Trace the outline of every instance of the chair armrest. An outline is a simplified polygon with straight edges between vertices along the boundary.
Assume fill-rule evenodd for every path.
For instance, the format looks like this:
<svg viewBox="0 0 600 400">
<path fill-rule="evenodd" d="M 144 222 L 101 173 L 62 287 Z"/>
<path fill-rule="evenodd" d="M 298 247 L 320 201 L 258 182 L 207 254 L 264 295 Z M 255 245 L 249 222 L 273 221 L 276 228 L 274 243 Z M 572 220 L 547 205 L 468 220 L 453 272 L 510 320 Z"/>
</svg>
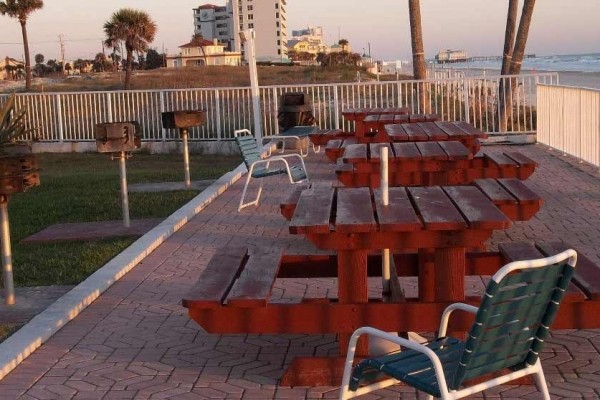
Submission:
<svg viewBox="0 0 600 400">
<path fill-rule="evenodd" d="M 439 332 L 439 337 L 445 336 L 446 334 L 447 327 L 451 313 L 456 310 L 460 310 L 468 312 L 475 314 L 478 312 L 478 308 L 474 306 L 463 303 L 453 303 L 445 309 L 441 318 Z"/>
<path fill-rule="evenodd" d="M 349 343 L 342 384 L 343 392 L 349 385 L 351 372 L 358 339 L 364 334 L 380 338 L 421 353 L 429 358 L 433 365 L 438 383 L 440 388 L 447 388 L 447 385 L 444 374 L 442 364 L 438 356 L 430 349 L 424 345 L 401 337 L 396 336 L 372 327 L 360 327 L 351 336 Z M 356 395 L 359 394 L 357 390 Z"/>
<path fill-rule="evenodd" d="M 264 164 L 268 164 L 272 162 L 283 162 L 283 163 L 288 170 L 289 168 L 289 164 L 286 160 L 281 157 L 277 156 L 279 157 L 272 157 L 265 159 L 258 160 L 252 163 L 249 172 L 251 173 L 256 165 Z"/>
</svg>

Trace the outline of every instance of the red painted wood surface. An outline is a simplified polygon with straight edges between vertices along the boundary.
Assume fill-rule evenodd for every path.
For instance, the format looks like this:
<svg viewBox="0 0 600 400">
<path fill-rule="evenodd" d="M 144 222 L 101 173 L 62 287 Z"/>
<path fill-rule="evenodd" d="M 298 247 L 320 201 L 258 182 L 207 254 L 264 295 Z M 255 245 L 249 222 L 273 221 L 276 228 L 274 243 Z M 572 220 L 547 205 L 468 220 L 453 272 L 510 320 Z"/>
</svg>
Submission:
<svg viewBox="0 0 600 400">
<path fill-rule="evenodd" d="M 333 188 L 319 187 L 302 191 L 289 226 L 290 233 L 325 233 L 329 232 L 329 227 L 331 212 L 333 206 L 334 192 Z"/>
<path fill-rule="evenodd" d="M 391 149 L 388 166 L 390 186 L 417 186 L 470 184 L 478 179 L 499 178 L 507 179 L 511 178 L 526 179 L 533 174 L 537 164 L 526 157 L 522 158 L 515 152 L 511 152 L 511 157 L 502 153 L 481 153 L 474 158 L 469 151 L 462 143 L 454 141 L 393 143 Z M 343 163 L 351 164 L 353 168 L 348 168 L 342 164 L 336 165 L 336 174 L 341 183 L 349 187 L 361 187 L 366 186 L 377 189 L 380 183 L 379 148 L 382 144 L 357 144 L 350 146 L 350 151 L 341 158 Z M 496 183 L 499 188 L 494 191 L 503 190 L 501 183 Z M 515 186 L 516 193 L 520 192 L 519 188 Z M 524 193 L 520 196 L 526 196 L 530 194 Z"/>
</svg>

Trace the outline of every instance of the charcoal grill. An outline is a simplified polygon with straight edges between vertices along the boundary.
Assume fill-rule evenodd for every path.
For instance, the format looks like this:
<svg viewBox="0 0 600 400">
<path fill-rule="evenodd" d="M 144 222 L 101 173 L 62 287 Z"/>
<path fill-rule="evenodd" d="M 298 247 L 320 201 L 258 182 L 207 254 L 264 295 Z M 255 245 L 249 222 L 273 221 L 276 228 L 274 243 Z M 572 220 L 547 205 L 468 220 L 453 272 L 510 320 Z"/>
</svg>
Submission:
<svg viewBox="0 0 600 400">
<path fill-rule="evenodd" d="M 284 132 L 296 126 L 311 126 L 316 124 L 316 120 L 313 115 L 312 110 L 312 99 L 308 94 L 300 92 L 291 92 L 282 94 L 279 99 L 279 105 L 278 120 L 280 132 Z"/>
<path fill-rule="evenodd" d="M 126 172 L 126 160 L 129 156 L 127 155 L 132 151 L 141 148 L 140 124 L 133 120 L 128 122 L 100 123 L 95 125 L 95 134 L 97 151 L 101 153 L 112 153 L 111 159 L 119 158 L 120 183 L 121 189 L 121 201 L 123 220 L 123 225 L 129 229 L 130 225 L 128 194 Z"/>
<path fill-rule="evenodd" d="M 186 188 L 191 188 L 191 182 L 189 168 L 188 128 L 203 125 L 206 123 L 206 110 L 180 110 L 178 111 L 170 111 L 162 113 L 162 124 L 165 129 L 178 129 L 183 142 L 184 169 L 185 183 Z"/>
</svg>

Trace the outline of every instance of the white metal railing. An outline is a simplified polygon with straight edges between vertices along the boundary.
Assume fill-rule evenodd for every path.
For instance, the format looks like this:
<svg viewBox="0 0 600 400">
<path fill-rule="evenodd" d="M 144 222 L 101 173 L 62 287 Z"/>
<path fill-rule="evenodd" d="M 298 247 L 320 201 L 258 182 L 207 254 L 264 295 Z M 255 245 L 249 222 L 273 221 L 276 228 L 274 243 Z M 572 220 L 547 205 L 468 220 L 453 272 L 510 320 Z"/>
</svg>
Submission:
<svg viewBox="0 0 600 400">
<path fill-rule="evenodd" d="M 353 130 L 353 124 L 342 119 L 342 109 L 362 107 L 410 107 L 414 113 L 432 112 L 438 114 L 445 120 L 463 120 L 490 134 L 499 133 L 500 100 L 508 96 L 500 96 L 501 81 L 505 81 L 503 88 L 515 87 L 511 105 L 506 107 L 511 111 L 504 133 L 530 133 L 536 130 L 536 83 L 558 85 L 558 73 L 544 73 L 508 77 L 492 76 L 442 78 L 423 81 L 401 81 L 275 86 L 260 87 L 263 134 L 277 133 L 277 119 L 278 99 L 283 92 L 305 92 L 312 97 L 314 114 L 321 128 Z M 27 126 L 36 129 L 36 136 L 43 141 L 94 141 L 94 125 L 101 122 L 138 121 L 142 128 L 142 139 L 148 141 L 164 141 L 178 138 L 177 132 L 162 129 L 161 112 L 188 109 L 207 109 L 207 124 L 189 130 L 189 140 L 215 140 L 232 139 L 233 130 L 253 127 L 252 105 L 250 87 L 231 88 L 83 92 L 18 94 L 16 107 L 28 107 Z M 420 96 L 425 98 L 426 108 L 418 101 Z M 0 95 L 0 105 L 7 96 Z"/>
<path fill-rule="evenodd" d="M 600 167 L 600 90 L 594 89 L 560 86 L 538 85 L 537 109 L 538 127 L 537 141 L 579 158 L 596 166 Z"/>
</svg>

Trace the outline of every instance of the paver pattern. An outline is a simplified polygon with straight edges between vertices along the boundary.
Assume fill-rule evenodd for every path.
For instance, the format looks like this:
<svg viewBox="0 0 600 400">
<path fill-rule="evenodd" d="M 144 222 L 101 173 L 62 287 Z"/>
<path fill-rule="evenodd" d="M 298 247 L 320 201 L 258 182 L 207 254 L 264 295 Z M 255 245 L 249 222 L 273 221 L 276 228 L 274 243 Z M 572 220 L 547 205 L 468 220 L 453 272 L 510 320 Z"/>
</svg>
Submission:
<svg viewBox="0 0 600 400">
<path fill-rule="evenodd" d="M 291 188 L 283 176 L 265 179 L 265 188 L 260 206 L 247 208 L 238 213 L 237 208 L 243 182 L 239 181 L 171 237 L 0 382 L 0 399 L 160 399 L 310 399 L 337 398 L 338 392 L 336 387 L 279 387 L 278 380 L 294 356 L 336 354 L 337 346 L 334 335 L 214 335 L 206 333 L 190 319 L 180 303 L 181 298 L 197 279 L 218 247 L 233 244 L 256 244 L 282 248 L 289 253 L 315 252 L 315 248 L 300 235 L 289 235 L 286 220 L 279 213 L 279 202 Z M 528 183 L 546 200 L 541 212 L 529 222 L 517 223 L 507 231 L 495 233 L 490 243 L 491 248 L 503 241 L 566 239 L 595 262 L 600 262 L 600 174 L 594 169 L 538 145 L 518 147 L 518 151 L 539 162 L 539 168 Z M 543 353 L 543 364 L 553 399 L 600 399 L 600 330 L 554 331 Z M 335 289 L 335 279 L 323 279 L 321 284 L 308 287 L 303 279 L 280 279 L 273 292 L 280 301 L 293 301 L 302 297 L 333 296 Z M 534 386 L 503 385 L 472 398 L 537 399 L 541 396 Z M 335 180 L 334 168 L 322 153 L 308 156 L 307 163 L 312 180 Z M 418 399 L 416 392 L 411 388 L 397 386 L 362 397 L 366 400 L 385 399 Z M 409 290 L 415 290 L 414 279 L 402 283 Z M 476 291 L 480 283 L 475 280 L 467 285 Z M 369 289 L 376 292 L 378 283 L 376 278 Z M 502 151 L 500 145 L 485 150 Z"/>
</svg>

